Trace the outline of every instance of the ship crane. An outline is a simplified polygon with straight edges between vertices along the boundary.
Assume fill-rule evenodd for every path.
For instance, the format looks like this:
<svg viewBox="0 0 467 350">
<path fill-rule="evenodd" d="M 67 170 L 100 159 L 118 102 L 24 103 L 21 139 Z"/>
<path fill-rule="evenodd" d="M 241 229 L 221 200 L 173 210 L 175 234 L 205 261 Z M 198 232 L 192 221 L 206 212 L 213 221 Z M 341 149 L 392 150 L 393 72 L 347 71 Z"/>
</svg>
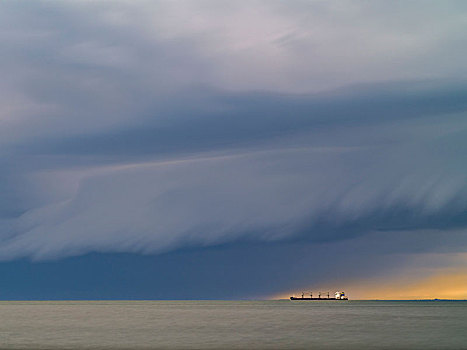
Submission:
<svg viewBox="0 0 467 350">
<path fill-rule="evenodd" d="M 348 300 L 348 298 L 343 291 L 341 291 L 335 292 L 334 297 L 331 298 L 329 292 L 319 292 L 318 294 L 318 298 L 313 298 L 313 292 L 311 291 L 309 292 L 310 297 L 304 297 L 309 293 L 302 291 L 301 296 L 302 297 L 295 297 L 293 296 L 289 298 L 292 300 L 325 300 L 323 301 L 330 300 Z"/>
</svg>

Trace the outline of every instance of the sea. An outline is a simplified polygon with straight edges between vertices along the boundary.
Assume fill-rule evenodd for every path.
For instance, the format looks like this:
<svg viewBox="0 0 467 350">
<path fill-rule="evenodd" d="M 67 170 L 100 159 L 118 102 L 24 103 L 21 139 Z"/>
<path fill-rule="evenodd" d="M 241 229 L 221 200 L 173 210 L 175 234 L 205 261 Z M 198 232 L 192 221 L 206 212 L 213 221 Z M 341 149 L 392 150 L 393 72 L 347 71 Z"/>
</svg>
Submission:
<svg viewBox="0 0 467 350">
<path fill-rule="evenodd" d="M 467 349 L 467 301 L 302 301 L 276 300 L 272 301 L 8 301 L 0 302 L 0 349 Z"/>
</svg>

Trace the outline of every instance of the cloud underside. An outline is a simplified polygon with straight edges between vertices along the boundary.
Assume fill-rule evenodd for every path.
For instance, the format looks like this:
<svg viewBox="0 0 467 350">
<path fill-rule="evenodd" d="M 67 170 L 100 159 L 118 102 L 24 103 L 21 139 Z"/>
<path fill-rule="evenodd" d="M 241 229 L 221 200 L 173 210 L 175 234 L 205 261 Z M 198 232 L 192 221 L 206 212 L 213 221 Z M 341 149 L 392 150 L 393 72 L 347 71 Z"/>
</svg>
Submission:
<svg viewBox="0 0 467 350">
<path fill-rule="evenodd" d="M 270 246 L 284 245 L 283 258 L 301 245 L 317 256 L 320 245 L 352 246 L 358 242 L 359 250 L 341 249 L 328 265 L 329 269 L 359 256 L 425 253 L 464 252 L 467 244 L 467 81 L 466 51 L 464 2 L 431 3 L 417 8 L 416 2 L 389 7 L 383 2 L 368 4 L 349 2 L 307 3 L 255 2 L 250 5 L 199 1 L 188 4 L 168 2 L 112 2 L 107 4 L 42 2 L 27 5 L 12 3 L 0 4 L 0 42 L 2 46 L 0 94 L 0 260 L 26 257 L 39 261 L 96 252 L 168 253 L 182 249 L 235 245 Z"/>
<path fill-rule="evenodd" d="M 437 230 L 444 234 L 450 230 L 464 229 L 466 224 L 466 163 L 461 161 L 464 155 L 466 128 L 464 105 L 449 113 L 424 111 L 424 106 L 413 116 L 389 119 L 384 116 L 387 103 L 382 103 L 380 115 L 377 106 L 372 107 L 373 119 L 359 114 L 326 115 L 325 107 L 317 117 L 300 107 L 300 115 L 278 114 L 274 121 L 286 125 L 286 120 L 295 120 L 298 126 L 280 135 L 276 126 L 267 125 L 267 116 L 251 113 L 245 119 L 240 112 L 230 131 L 215 125 L 208 132 L 202 128 L 210 126 L 202 117 L 191 121 L 192 131 L 185 129 L 185 125 L 171 126 L 171 134 L 178 142 L 168 147 L 166 153 L 155 151 L 161 144 L 156 130 L 152 139 L 144 132 L 145 146 L 138 145 L 133 131 L 115 138 L 97 135 L 83 143 L 71 140 L 60 140 L 54 145 L 48 141 L 43 146 L 50 154 L 22 154 L 22 159 L 31 160 L 33 169 L 22 170 L 27 182 L 33 189 L 23 196 L 37 197 L 38 204 L 16 217 L 4 219 L 4 242 L 0 252 L 4 259 L 27 255 L 37 259 L 86 253 L 90 251 L 155 253 L 187 246 L 210 246 L 243 240 L 268 241 L 305 239 L 317 242 L 346 239 L 371 232 Z M 243 126 L 251 128 L 248 132 L 217 139 L 217 133 L 228 133 Z M 100 137 L 106 140 L 100 155 L 98 145 L 92 153 L 88 145 L 99 144 Z M 283 104 L 293 110 L 298 103 L 284 98 Z M 22 186 L 22 182 L 11 179 L 13 189 Z M 405 112 L 394 100 L 393 111 Z M 128 154 L 118 151 L 126 141 Z M 204 149 L 208 144 L 220 143 L 210 151 Z M 229 111 L 226 120 L 236 113 Z M 117 150 L 112 152 L 112 141 Z M 413 111 L 419 106 L 414 102 Z M 42 159 L 42 164 L 33 164 Z"/>
</svg>

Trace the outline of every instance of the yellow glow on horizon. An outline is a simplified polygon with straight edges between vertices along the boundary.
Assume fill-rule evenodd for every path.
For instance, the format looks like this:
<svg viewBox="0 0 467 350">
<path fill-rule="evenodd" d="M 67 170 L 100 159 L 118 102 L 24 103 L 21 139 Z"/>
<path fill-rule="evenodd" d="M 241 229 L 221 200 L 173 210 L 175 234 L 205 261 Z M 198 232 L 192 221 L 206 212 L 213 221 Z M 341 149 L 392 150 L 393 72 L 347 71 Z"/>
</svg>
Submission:
<svg viewBox="0 0 467 350">
<path fill-rule="evenodd" d="M 361 286 L 355 285 L 350 288 L 356 299 L 436 299 L 467 299 L 467 271 L 450 273 L 441 272 L 435 275 L 424 278 L 408 283 L 397 281 L 387 281 L 378 285 L 370 283 Z"/>
<path fill-rule="evenodd" d="M 345 290 L 350 299 L 357 300 L 371 299 L 392 300 L 442 299 L 467 299 L 467 271 L 462 273 L 448 274 L 449 275 L 442 274 L 418 280 L 408 284 L 398 281 L 375 282 L 361 281 L 357 283 L 349 285 Z M 274 297 L 274 299 L 287 299 L 293 295 L 297 296 L 302 293 L 282 293 Z M 331 296 L 335 293 L 334 289 L 329 289 Z"/>
<path fill-rule="evenodd" d="M 347 281 L 344 283 L 339 283 L 340 286 L 345 286 L 344 290 L 351 300 L 379 299 L 382 300 L 408 300 L 431 299 L 467 299 L 467 254 L 454 254 L 450 256 L 453 258 L 453 266 L 446 268 L 441 268 L 429 269 L 427 275 L 427 270 L 417 269 L 410 269 L 403 274 L 390 277 Z M 321 287 L 312 289 L 317 294 L 318 291 L 329 291 L 331 295 L 340 288 L 335 289 L 335 283 L 330 283 L 324 288 Z M 284 293 L 274 296 L 275 299 L 287 299 L 295 293 Z M 295 295 L 301 295 L 301 291 L 296 290 Z M 311 289 L 304 288 L 304 292 Z M 417 278 L 418 275 L 422 276 Z"/>
</svg>

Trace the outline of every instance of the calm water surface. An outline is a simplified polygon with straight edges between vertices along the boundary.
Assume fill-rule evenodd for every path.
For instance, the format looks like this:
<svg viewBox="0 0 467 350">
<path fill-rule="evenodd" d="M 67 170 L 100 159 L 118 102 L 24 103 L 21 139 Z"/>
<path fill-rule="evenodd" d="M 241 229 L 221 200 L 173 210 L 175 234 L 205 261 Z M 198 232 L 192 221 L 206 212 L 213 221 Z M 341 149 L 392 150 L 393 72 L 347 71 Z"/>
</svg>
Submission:
<svg viewBox="0 0 467 350">
<path fill-rule="evenodd" d="M 352 301 L 342 302 L 242 301 L 65 301 L 61 302 L 0 302 L 0 349 L 7 349 L 467 349 L 467 302 L 430 302 Z"/>
</svg>

